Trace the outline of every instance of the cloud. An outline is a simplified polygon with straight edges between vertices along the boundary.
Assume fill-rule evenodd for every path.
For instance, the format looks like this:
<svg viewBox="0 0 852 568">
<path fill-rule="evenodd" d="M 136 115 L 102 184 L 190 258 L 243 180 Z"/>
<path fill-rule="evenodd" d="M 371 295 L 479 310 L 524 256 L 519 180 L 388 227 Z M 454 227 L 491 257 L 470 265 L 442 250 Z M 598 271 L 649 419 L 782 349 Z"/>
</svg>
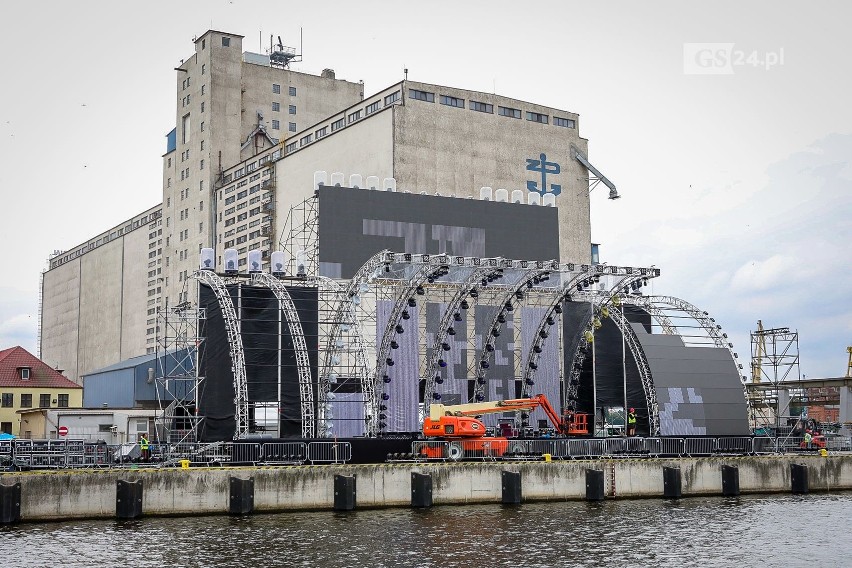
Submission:
<svg viewBox="0 0 852 568">
<path fill-rule="evenodd" d="M 797 261 L 793 257 L 780 254 L 776 254 L 762 261 L 758 260 L 750 260 L 737 269 L 731 281 L 731 285 L 734 290 L 746 292 L 767 290 L 776 285 L 784 278 L 795 272 Z"/>
<path fill-rule="evenodd" d="M 37 353 L 36 346 L 36 339 L 38 328 L 37 318 L 30 314 L 16 314 L 3 320 L 0 324 L 0 348 L 4 349 L 18 345 L 23 347 L 34 354 Z"/>
</svg>

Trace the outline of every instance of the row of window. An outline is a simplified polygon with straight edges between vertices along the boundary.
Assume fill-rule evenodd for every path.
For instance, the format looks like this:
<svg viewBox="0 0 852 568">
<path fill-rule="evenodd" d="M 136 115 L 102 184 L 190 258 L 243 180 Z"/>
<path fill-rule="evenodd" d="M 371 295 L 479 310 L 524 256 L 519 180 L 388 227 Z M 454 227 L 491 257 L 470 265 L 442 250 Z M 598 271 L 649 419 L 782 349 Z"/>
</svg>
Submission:
<svg viewBox="0 0 852 568">
<path fill-rule="evenodd" d="M 273 94 L 281 94 L 281 88 L 280 84 L 272 84 L 272 90 Z M 292 97 L 297 95 L 297 91 L 296 87 L 290 86 L 289 89 L 288 94 Z"/>
<path fill-rule="evenodd" d="M 435 93 L 412 89 L 409 92 L 409 98 L 416 100 L 433 103 L 435 102 Z M 444 95 L 440 95 L 439 100 L 440 104 L 458 108 L 465 108 L 465 99 Z M 494 114 L 493 104 L 470 100 L 468 108 L 473 111 Z M 518 119 L 522 119 L 522 110 L 510 107 L 498 106 L 498 115 Z M 545 124 L 549 123 L 549 115 L 535 112 L 527 111 L 525 117 L 527 121 L 535 122 Z M 568 128 L 575 128 L 575 121 L 572 119 L 553 116 L 553 125 Z"/>
<path fill-rule="evenodd" d="M 14 408 L 14 393 L 3 393 L 0 396 L 0 407 L 7 408 Z M 19 408 L 33 408 L 33 394 L 23 393 L 20 396 L 20 403 Z M 69 394 L 59 394 L 55 400 L 59 408 L 69 408 Z M 47 408 L 51 407 L 51 394 L 39 394 L 39 408 Z"/>
<path fill-rule="evenodd" d="M 144 227 L 149 224 L 149 219 L 152 223 L 162 216 L 162 210 L 152 212 L 150 215 L 145 215 L 128 223 L 126 226 L 119 228 L 103 235 L 103 237 L 90 241 L 86 244 L 76 249 L 61 256 L 56 257 L 50 261 L 50 268 L 53 269 L 79 257 L 89 251 L 124 235 L 140 227 Z"/>
</svg>

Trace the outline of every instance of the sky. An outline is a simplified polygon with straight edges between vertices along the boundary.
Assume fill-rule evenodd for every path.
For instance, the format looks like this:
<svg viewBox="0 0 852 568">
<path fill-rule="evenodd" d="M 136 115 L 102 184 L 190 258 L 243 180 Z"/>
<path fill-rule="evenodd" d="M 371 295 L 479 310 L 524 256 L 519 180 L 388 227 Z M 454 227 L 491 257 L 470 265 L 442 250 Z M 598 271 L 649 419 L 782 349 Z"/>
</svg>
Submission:
<svg viewBox="0 0 852 568">
<path fill-rule="evenodd" d="M 313 2 L 222 0 L 125 2 L 121 1 L 30 1 L 5 5 L 0 47 L 3 86 L 0 90 L 0 249 L 4 266 L 0 289 L 0 349 L 18 344 L 37 353 L 39 278 L 51 251 L 68 249 L 160 202 L 165 134 L 175 126 L 174 67 L 193 52 L 192 38 L 211 28 L 245 36 L 243 49 L 263 52 L 272 34 L 297 47 L 302 28 L 304 60 L 292 68 L 316 74 L 330 66 L 340 78 L 364 81 L 367 96 L 401 79 L 407 67 L 410 79 L 495 93 L 580 113 L 580 135 L 589 140 L 589 159 L 618 186 L 622 199 L 609 202 L 605 187 L 592 191 L 592 240 L 601 244 L 601 260 L 618 265 L 660 267 L 663 276 L 653 282 L 653 293 L 680 297 L 708 312 L 723 326 L 746 364 L 755 323 L 798 330 L 802 373 L 810 378 L 843 376 L 847 368 L 846 346 L 852 345 L 852 162 L 852 34 L 848 33 L 852 4 L 841 2 L 525 1 Z"/>
</svg>

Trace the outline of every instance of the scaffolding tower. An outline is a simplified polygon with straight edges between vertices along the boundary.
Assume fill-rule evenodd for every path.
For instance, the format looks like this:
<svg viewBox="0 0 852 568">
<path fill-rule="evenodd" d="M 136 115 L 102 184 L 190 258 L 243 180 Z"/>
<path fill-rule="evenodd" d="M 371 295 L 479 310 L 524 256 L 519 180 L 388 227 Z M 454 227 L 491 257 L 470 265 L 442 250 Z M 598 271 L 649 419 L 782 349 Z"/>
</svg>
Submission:
<svg viewBox="0 0 852 568">
<path fill-rule="evenodd" d="M 148 381 L 156 381 L 156 391 L 160 414 L 156 420 L 156 442 L 181 443 L 198 442 L 201 419 L 198 413 L 198 397 L 203 378 L 198 375 L 198 356 L 203 344 L 198 332 L 205 318 L 205 309 L 186 302 L 173 306 L 157 307 L 157 325 L 156 370 L 154 376 L 149 376 Z"/>
<path fill-rule="evenodd" d="M 762 321 L 758 321 L 757 330 L 751 333 L 751 365 L 753 385 L 764 385 L 769 388 L 752 388 L 749 400 L 752 411 L 751 419 L 755 430 L 759 420 L 763 420 L 765 426 L 770 422 L 769 410 L 774 404 L 775 426 L 776 436 L 780 429 L 782 413 L 789 412 L 789 403 L 784 407 L 779 396 L 779 384 L 790 379 L 801 379 L 799 363 L 799 349 L 798 332 L 792 331 L 787 327 L 763 329 Z"/>
</svg>

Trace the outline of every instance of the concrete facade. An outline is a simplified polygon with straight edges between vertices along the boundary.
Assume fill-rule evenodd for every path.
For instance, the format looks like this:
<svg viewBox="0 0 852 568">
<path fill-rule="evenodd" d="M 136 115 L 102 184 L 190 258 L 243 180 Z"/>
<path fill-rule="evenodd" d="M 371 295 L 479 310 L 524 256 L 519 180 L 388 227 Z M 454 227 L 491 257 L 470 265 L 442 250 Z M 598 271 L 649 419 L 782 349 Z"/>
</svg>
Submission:
<svg viewBox="0 0 852 568">
<path fill-rule="evenodd" d="M 810 456 L 729 457 L 668 459 L 633 459 L 597 461 L 435 464 L 300 466 L 296 467 L 256 468 L 118 470 L 91 472 L 52 472 L 0 474 L 0 482 L 6 485 L 20 482 L 22 486 L 21 521 L 81 518 L 109 518 L 115 516 L 116 481 L 142 481 L 144 488 L 142 511 L 146 515 L 190 515 L 227 513 L 229 506 L 229 477 L 254 478 L 254 510 L 260 512 L 321 509 L 331 510 L 334 500 L 334 475 L 356 476 L 356 508 L 399 507 L 411 505 L 411 472 L 430 474 L 432 478 L 434 505 L 502 502 L 501 471 L 520 472 L 523 501 L 582 500 L 586 495 L 586 469 L 604 470 L 606 498 L 663 497 L 663 467 L 680 468 L 683 496 L 721 495 L 721 469 L 723 465 L 736 466 L 739 471 L 739 488 L 742 493 L 791 492 L 791 464 L 807 465 L 810 492 L 852 490 L 852 455 L 837 455 L 828 457 Z"/>
</svg>

